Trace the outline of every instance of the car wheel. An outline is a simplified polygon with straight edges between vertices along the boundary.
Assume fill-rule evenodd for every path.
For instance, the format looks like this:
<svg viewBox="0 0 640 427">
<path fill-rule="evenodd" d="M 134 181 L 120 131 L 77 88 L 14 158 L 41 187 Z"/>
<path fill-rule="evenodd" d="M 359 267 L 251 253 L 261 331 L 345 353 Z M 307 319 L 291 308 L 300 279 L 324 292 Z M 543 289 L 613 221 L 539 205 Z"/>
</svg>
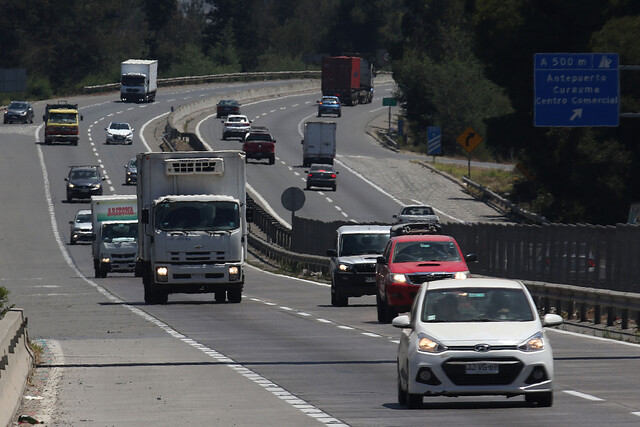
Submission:
<svg viewBox="0 0 640 427">
<path fill-rule="evenodd" d="M 418 409 L 422 408 L 423 402 L 423 395 L 419 394 L 417 394 L 407 393 L 407 407 L 410 409 Z"/>
<path fill-rule="evenodd" d="M 336 191 L 337 187 L 335 184 L 332 188 L 332 191 Z"/>
<path fill-rule="evenodd" d="M 530 404 L 534 404 L 539 407 L 551 407 L 553 403 L 553 392 L 537 392 L 533 393 L 529 393 L 525 394 L 525 401 Z"/>
<path fill-rule="evenodd" d="M 317 117 L 321 117 L 321 113 L 319 113 L 318 112 Z"/>
<path fill-rule="evenodd" d="M 335 305 L 339 307 L 344 307 L 348 306 L 348 296 L 336 289 L 335 295 L 336 303 Z"/>
<path fill-rule="evenodd" d="M 408 394 L 404 389 L 403 391 L 400 373 L 399 367 L 398 365 L 397 374 L 397 395 L 398 403 L 403 406 L 407 406 Z"/>
<path fill-rule="evenodd" d="M 70 245 L 74 245 L 76 244 L 76 240 L 72 238 L 70 240 Z"/>
<path fill-rule="evenodd" d="M 333 306 L 337 306 L 337 302 L 335 286 L 334 286 L 332 282 L 330 294 L 331 298 L 331 305 Z"/>
<path fill-rule="evenodd" d="M 227 298 L 230 304 L 231 303 L 240 303 L 242 299 L 242 291 L 238 289 L 234 289 L 232 290 L 228 290 L 227 293 Z"/>
<path fill-rule="evenodd" d="M 71 203 L 73 199 L 68 193 L 66 199 L 67 203 Z"/>
<path fill-rule="evenodd" d="M 224 303 L 226 300 L 226 291 L 220 291 L 214 293 L 214 300 L 218 303 Z"/>
<path fill-rule="evenodd" d="M 226 140 L 227 138 L 225 134 L 222 135 L 222 140 Z"/>
<path fill-rule="evenodd" d="M 385 301 L 383 301 L 384 324 L 385 323 L 391 323 L 394 318 L 398 315 L 397 311 L 393 308 Z"/>
<path fill-rule="evenodd" d="M 341 117 L 341 113 L 338 113 L 338 117 Z"/>
</svg>

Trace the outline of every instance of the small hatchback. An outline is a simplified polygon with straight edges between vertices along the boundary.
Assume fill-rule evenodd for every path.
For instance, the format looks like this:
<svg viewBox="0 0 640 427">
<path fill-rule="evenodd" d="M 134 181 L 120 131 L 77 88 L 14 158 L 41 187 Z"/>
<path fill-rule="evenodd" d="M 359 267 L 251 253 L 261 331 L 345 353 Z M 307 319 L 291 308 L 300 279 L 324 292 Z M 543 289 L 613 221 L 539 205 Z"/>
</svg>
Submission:
<svg viewBox="0 0 640 427">
<path fill-rule="evenodd" d="M 29 102 L 23 101 L 12 101 L 6 109 L 5 109 L 3 122 L 4 124 L 17 122 L 24 123 L 33 123 L 34 113 L 33 108 Z"/>
<path fill-rule="evenodd" d="M 552 383 L 554 374 L 552 348 L 543 328 L 560 324 L 564 321 L 560 315 L 547 314 L 541 319 L 528 289 L 519 281 L 490 278 L 474 278 L 463 280 L 444 280 L 426 283 L 421 286 L 410 314 L 396 317 L 391 324 L 402 329 L 397 357 L 397 387 L 399 403 L 410 408 L 421 408 L 424 396 L 452 396 L 502 395 L 508 397 L 524 395 L 526 402 L 541 407 L 552 407 L 553 397 Z"/>
<path fill-rule="evenodd" d="M 323 96 L 318 102 L 318 107 L 317 116 L 320 117 L 323 115 L 330 114 L 341 118 L 341 106 L 339 98 L 335 96 Z"/>
</svg>

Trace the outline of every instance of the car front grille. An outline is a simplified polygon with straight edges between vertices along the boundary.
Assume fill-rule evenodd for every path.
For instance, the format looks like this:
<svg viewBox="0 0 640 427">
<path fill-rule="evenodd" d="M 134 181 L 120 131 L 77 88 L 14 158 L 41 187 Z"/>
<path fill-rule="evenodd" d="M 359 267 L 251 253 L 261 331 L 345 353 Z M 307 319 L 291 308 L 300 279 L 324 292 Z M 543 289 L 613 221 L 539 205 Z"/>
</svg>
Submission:
<svg viewBox="0 0 640 427">
<path fill-rule="evenodd" d="M 462 386 L 469 385 L 469 386 L 496 385 L 506 385 L 512 383 L 524 368 L 524 364 L 516 358 L 487 357 L 482 359 L 470 358 L 457 358 L 451 359 L 443 363 L 442 367 L 447 376 L 454 384 Z M 466 367 L 467 363 L 497 363 L 499 374 L 466 374 Z"/>
</svg>

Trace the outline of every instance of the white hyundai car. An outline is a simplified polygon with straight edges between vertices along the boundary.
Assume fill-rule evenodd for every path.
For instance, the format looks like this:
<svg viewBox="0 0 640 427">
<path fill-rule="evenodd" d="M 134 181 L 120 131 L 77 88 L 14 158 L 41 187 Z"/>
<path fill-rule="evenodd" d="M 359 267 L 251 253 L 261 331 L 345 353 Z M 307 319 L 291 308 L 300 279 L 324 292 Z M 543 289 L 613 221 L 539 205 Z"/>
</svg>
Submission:
<svg viewBox="0 0 640 427">
<path fill-rule="evenodd" d="M 519 281 L 488 278 L 438 280 L 422 284 L 409 314 L 396 317 L 391 324 L 402 329 L 398 353 L 398 402 L 411 408 L 421 408 L 424 396 L 452 396 L 501 395 L 509 397 L 523 395 L 527 403 L 548 407 L 553 404 L 553 356 L 551 346 L 543 327 L 560 325 L 564 320 L 557 314 L 546 314 L 541 319 L 528 289 Z"/>
</svg>

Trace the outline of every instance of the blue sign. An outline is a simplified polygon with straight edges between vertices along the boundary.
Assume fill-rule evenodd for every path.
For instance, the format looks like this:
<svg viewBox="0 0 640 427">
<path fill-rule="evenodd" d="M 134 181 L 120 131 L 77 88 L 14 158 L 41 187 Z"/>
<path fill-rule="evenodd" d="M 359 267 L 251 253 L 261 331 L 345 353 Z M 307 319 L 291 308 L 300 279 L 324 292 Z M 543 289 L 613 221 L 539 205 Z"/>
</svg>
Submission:
<svg viewBox="0 0 640 427">
<path fill-rule="evenodd" d="M 536 53 L 534 57 L 534 125 L 538 127 L 575 127 L 618 126 L 620 113 L 619 66 L 618 53 L 585 53 L 581 54 L 559 53 Z"/>
<path fill-rule="evenodd" d="M 441 128 L 438 126 L 431 126 L 427 128 L 427 137 L 428 141 L 427 152 L 428 155 L 434 155 L 441 154 Z"/>
</svg>

